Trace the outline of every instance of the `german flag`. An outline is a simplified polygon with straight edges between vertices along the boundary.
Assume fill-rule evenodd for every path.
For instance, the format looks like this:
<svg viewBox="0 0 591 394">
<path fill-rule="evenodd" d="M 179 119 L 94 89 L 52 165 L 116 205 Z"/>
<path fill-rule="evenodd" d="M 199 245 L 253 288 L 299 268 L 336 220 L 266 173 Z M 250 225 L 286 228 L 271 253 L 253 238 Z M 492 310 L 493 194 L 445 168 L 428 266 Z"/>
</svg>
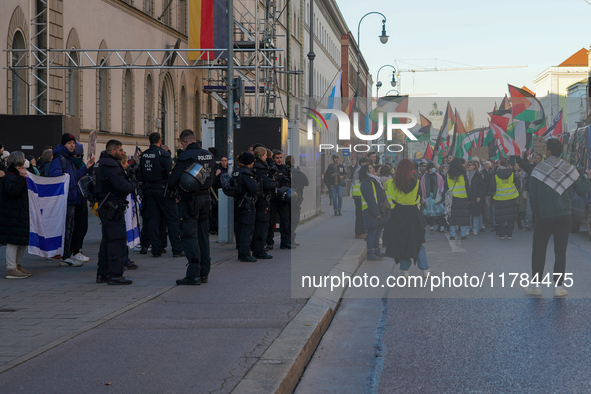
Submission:
<svg viewBox="0 0 591 394">
<path fill-rule="evenodd" d="M 227 27 L 227 16 L 226 12 L 227 4 L 227 0 L 189 0 L 189 49 L 220 49 L 227 48 L 228 44 Z M 201 58 L 201 60 L 212 60 L 219 56 L 220 51 L 207 51 Z M 189 57 L 190 60 L 197 60 L 202 53 L 200 50 L 195 52 L 190 52 Z M 220 58 L 226 59 L 227 55 L 224 53 Z"/>
</svg>

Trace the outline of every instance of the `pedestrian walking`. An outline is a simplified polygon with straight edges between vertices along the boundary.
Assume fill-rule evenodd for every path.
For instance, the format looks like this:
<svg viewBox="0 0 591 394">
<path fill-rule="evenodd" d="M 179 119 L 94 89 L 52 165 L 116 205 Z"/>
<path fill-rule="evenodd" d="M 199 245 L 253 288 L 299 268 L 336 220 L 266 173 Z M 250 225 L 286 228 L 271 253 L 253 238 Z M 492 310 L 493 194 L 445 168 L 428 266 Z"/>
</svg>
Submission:
<svg viewBox="0 0 591 394">
<path fill-rule="evenodd" d="M 387 221 L 389 217 L 390 204 L 387 199 L 385 191 L 379 179 L 376 175 L 374 166 L 370 164 L 363 165 L 359 172 L 359 178 L 361 181 L 361 191 L 362 195 L 361 199 L 363 220 L 364 226 L 367 231 L 366 241 L 367 245 L 367 261 L 381 261 L 383 256 L 380 250 L 380 236 L 383 226 Z"/>
<path fill-rule="evenodd" d="M 534 229 L 532 247 L 532 280 L 539 283 L 523 288 L 528 294 L 538 296 L 542 294 L 540 283 L 544 281 L 543 275 L 545 266 L 546 252 L 550 236 L 554 237 L 554 246 L 555 260 L 553 272 L 553 279 L 556 284 L 552 294 L 556 297 L 565 297 L 568 293 L 563 286 L 566 270 L 566 254 L 571 224 L 571 206 L 574 193 L 582 197 L 586 196 L 591 186 L 591 170 L 586 170 L 586 178 L 578 173 L 575 167 L 560 159 L 563 149 L 562 143 L 557 139 L 548 139 L 547 144 L 546 160 L 536 165 L 533 171 L 529 186 L 531 206 L 536 219 Z"/>
<path fill-rule="evenodd" d="M 437 171 L 435 164 L 432 162 L 428 162 L 426 169 L 426 174 L 421 178 L 420 185 L 422 193 L 423 212 L 422 213 L 425 218 L 426 223 L 430 226 L 430 232 L 432 235 L 435 231 L 434 226 L 436 226 L 437 232 L 443 232 L 447 224 L 445 220 L 444 192 L 444 179 Z"/>
<path fill-rule="evenodd" d="M 459 226 L 461 240 L 467 240 L 466 236 L 469 230 L 470 220 L 469 200 L 468 189 L 466 188 L 467 182 L 465 170 L 459 159 L 456 158 L 451 161 L 446 177 L 446 181 L 444 184 L 444 190 L 446 211 L 450 228 L 450 240 L 455 240 L 457 232 L 456 226 Z M 447 195 L 449 190 L 451 193 L 451 198 Z"/>
<path fill-rule="evenodd" d="M 482 222 L 482 211 L 484 203 L 484 199 L 486 191 L 486 187 L 484 182 L 484 178 L 479 170 L 479 163 L 476 161 L 468 161 L 466 165 L 467 192 L 470 201 L 469 205 L 470 221 L 473 235 L 476 236 L 481 232 Z"/>
<path fill-rule="evenodd" d="M 520 186 L 519 179 L 514 174 L 508 163 L 508 159 L 501 159 L 494 177 L 491 181 L 489 193 L 493 196 L 495 223 L 497 224 L 497 239 L 504 240 L 506 235 L 509 240 L 513 239 L 513 231 L 514 223 L 518 218 L 518 199 L 519 195 L 518 190 Z"/>
<path fill-rule="evenodd" d="M 6 163 L 5 175 L 0 188 L 0 244 L 6 244 L 6 278 L 11 279 L 21 279 L 29 277 L 32 273 L 22 268 L 22 260 L 26 249 L 29 243 L 29 207 L 28 192 L 26 178 L 27 170 L 25 167 L 25 155 L 19 151 L 14 151 L 9 156 Z"/>
<path fill-rule="evenodd" d="M 208 281 L 211 265 L 209 238 L 209 216 L 211 209 L 211 202 L 210 189 L 213 185 L 214 179 L 215 160 L 211 152 L 201 148 L 200 142 L 198 143 L 192 130 L 186 129 L 181 132 L 179 139 L 184 150 L 178 156 L 177 163 L 168 179 L 169 188 L 177 191 L 179 201 L 180 231 L 181 243 L 188 262 L 185 277 L 176 281 L 176 285 L 199 285 Z"/>
<path fill-rule="evenodd" d="M 326 171 L 325 176 L 331 186 L 330 186 L 333 203 L 334 216 L 342 216 L 343 187 L 344 187 L 346 183 L 345 179 L 346 175 L 346 171 L 343 165 L 339 163 L 339 158 L 337 155 L 333 155 L 332 158 L 333 162 L 328 167 Z"/>
<path fill-rule="evenodd" d="M 431 271 L 427 260 L 426 251 L 424 247 L 426 222 L 420 210 L 421 199 L 423 194 L 421 191 L 420 182 L 413 177 L 413 163 L 408 159 L 402 159 L 396 168 L 392 187 L 387 189 L 387 195 L 395 205 L 384 228 L 384 243 L 386 247 L 385 256 L 394 258 L 396 264 L 400 264 L 400 269 L 403 276 L 408 277 L 412 258 L 416 263 L 427 279 Z"/>
</svg>

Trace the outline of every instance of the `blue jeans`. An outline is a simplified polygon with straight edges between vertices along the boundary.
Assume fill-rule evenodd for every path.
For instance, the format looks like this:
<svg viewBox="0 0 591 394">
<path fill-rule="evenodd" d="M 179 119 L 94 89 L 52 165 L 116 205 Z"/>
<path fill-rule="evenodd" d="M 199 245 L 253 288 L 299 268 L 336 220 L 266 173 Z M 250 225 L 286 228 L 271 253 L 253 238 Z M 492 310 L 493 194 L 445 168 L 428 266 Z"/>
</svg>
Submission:
<svg viewBox="0 0 591 394">
<path fill-rule="evenodd" d="M 430 267 L 427 260 L 426 252 L 424 246 L 421 246 L 421 248 L 418 255 L 417 262 L 418 267 L 422 270 L 426 270 Z M 411 260 L 409 259 L 407 260 L 401 260 L 400 263 L 400 269 L 406 271 L 410 268 L 411 264 Z"/>
<path fill-rule="evenodd" d="M 377 226 L 379 227 L 372 228 L 368 230 L 366 237 L 366 242 L 368 251 L 374 249 L 378 249 L 379 247 L 379 242 L 381 231 L 383 226 Z"/>
<path fill-rule="evenodd" d="M 476 216 L 471 215 L 470 217 L 472 225 L 472 230 L 474 234 L 477 234 L 482 224 L 482 215 Z"/>
<path fill-rule="evenodd" d="M 335 186 L 331 186 L 331 192 L 333 200 L 333 208 L 336 212 L 336 210 L 340 210 L 342 208 L 343 194 L 343 187 L 340 185 L 333 185 Z"/>
<path fill-rule="evenodd" d="M 460 236 L 466 236 L 470 229 L 470 226 L 459 226 L 460 228 Z M 456 235 L 456 227 L 455 225 L 451 225 L 450 228 L 450 236 L 455 237 Z"/>
</svg>

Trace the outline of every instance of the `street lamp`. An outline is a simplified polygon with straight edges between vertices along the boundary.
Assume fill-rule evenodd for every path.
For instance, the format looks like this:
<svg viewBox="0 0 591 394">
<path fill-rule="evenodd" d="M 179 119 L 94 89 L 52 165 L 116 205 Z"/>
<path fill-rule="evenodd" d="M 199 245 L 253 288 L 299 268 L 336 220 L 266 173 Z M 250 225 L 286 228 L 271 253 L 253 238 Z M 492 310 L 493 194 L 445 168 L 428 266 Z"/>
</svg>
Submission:
<svg viewBox="0 0 591 394">
<path fill-rule="evenodd" d="M 398 96 L 400 95 L 398 91 L 394 89 L 391 90 L 386 93 L 386 97 L 390 92 L 396 92 L 397 97 Z"/>
<path fill-rule="evenodd" d="M 386 33 L 385 25 L 386 21 L 386 17 L 382 13 L 378 12 L 369 12 L 363 16 L 360 20 L 358 24 L 358 30 L 357 45 L 358 49 L 357 60 L 357 83 L 355 96 L 359 97 L 360 77 L 360 59 L 361 55 L 360 46 L 360 27 L 361 23 L 366 16 L 373 14 L 378 14 L 383 17 L 382 24 L 382 33 L 379 37 L 382 44 L 387 43 L 389 37 Z"/>
<path fill-rule="evenodd" d="M 377 89 L 376 93 L 376 97 L 379 98 L 379 90 L 382 86 L 381 80 L 380 82 L 379 79 L 379 73 L 382 69 L 386 67 L 390 67 L 394 70 L 392 74 L 392 78 L 391 83 L 390 81 L 392 87 L 395 87 L 397 83 L 395 79 L 396 68 L 394 66 L 390 65 L 384 65 L 378 70 L 377 75 L 377 79 L 378 81 L 376 85 Z"/>
</svg>

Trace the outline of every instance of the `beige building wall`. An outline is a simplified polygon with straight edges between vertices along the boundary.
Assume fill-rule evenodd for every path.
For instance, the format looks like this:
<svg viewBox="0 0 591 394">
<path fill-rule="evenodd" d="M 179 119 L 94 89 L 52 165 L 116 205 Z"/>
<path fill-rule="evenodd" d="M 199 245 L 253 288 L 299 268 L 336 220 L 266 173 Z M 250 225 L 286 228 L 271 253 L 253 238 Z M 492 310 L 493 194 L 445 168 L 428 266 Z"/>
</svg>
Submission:
<svg viewBox="0 0 591 394">
<path fill-rule="evenodd" d="M 195 129 L 200 126 L 199 120 L 201 112 L 195 91 L 201 91 L 201 73 L 196 70 L 132 70 L 127 93 L 131 93 L 131 100 L 125 100 L 126 90 L 125 70 L 112 70 L 104 71 L 108 81 L 108 98 L 103 112 L 99 111 L 99 70 L 81 70 L 74 80 L 80 84 L 76 112 L 80 120 L 81 138 L 84 143 L 89 132 L 101 126 L 99 144 L 114 137 L 123 140 L 127 153 L 132 154 L 137 140 L 142 148 L 148 145 L 146 136 L 152 131 L 161 131 L 158 126 L 162 117 L 162 91 L 168 97 L 166 143 L 173 149 L 176 144 L 176 139 L 183 128 Z M 187 0 L 173 0 L 161 21 L 156 20 L 162 15 L 168 0 L 93 0 L 75 1 L 49 0 L 50 48 L 72 48 L 92 50 L 103 49 L 163 49 L 173 47 L 177 39 L 181 39 L 181 48 L 187 48 Z M 3 0 L 0 6 L 0 34 L 4 37 L 5 49 L 10 49 L 15 31 L 22 31 L 28 48 L 29 42 L 29 0 Z M 49 79 L 49 114 L 70 114 L 68 70 L 52 70 Z M 12 113 L 11 70 L 4 70 L 0 79 L 0 113 Z M 93 61 L 98 62 L 109 53 L 92 51 L 87 53 Z M 8 52 L 0 52 L 0 65 L 9 66 Z M 134 60 L 138 52 L 122 52 L 121 56 L 127 61 Z M 147 95 L 145 85 L 149 74 L 152 80 L 152 94 Z M 136 63 L 146 65 L 152 61 L 144 55 Z M 90 66 L 90 60 L 80 53 L 81 64 Z M 122 62 L 113 56 L 107 61 L 114 65 Z M 68 60 L 64 57 L 57 60 L 56 64 L 65 64 Z M 155 58 L 160 61 L 165 55 L 159 52 Z M 36 113 L 27 106 L 27 114 Z"/>
</svg>

